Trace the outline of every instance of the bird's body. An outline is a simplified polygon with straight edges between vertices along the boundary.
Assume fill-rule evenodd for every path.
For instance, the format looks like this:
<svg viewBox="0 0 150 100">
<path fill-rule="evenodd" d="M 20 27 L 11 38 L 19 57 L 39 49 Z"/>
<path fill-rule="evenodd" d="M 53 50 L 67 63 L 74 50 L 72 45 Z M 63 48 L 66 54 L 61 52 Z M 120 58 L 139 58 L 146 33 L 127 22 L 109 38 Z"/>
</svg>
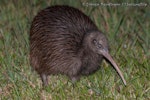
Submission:
<svg viewBox="0 0 150 100">
<path fill-rule="evenodd" d="M 92 47 L 98 42 L 94 42 L 94 40 L 97 40 L 102 43 L 102 45 L 107 52 L 108 50 L 108 45 L 106 37 L 100 32 L 94 23 L 90 20 L 88 16 L 87 16 L 77 9 L 67 6 L 53 6 L 45 9 L 39 12 L 37 16 L 33 20 L 30 32 L 30 59 L 31 65 L 38 73 L 41 77 L 43 81 L 44 85 L 47 85 L 47 76 L 53 74 L 53 75 L 58 74 L 64 74 L 68 76 L 71 80 L 75 80 L 79 78 L 83 75 L 88 75 L 98 70 L 99 69 L 99 65 L 103 59 L 103 55 L 99 54 L 97 50 L 98 46 L 96 48 Z"/>
</svg>

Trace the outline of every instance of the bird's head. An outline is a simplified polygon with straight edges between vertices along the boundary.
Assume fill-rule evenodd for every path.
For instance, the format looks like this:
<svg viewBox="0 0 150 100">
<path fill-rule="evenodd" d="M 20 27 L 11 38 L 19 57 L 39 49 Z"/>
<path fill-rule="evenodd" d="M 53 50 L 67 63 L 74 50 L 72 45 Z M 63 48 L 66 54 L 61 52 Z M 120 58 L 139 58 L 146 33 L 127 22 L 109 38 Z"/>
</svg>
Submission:
<svg viewBox="0 0 150 100">
<path fill-rule="evenodd" d="M 110 54 L 109 53 L 108 44 L 107 37 L 106 39 L 105 35 L 98 31 L 93 31 L 91 32 L 90 32 L 85 35 L 84 42 L 86 43 L 84 43 L 86 47 L 87 47 L 93 51 L 93 52 L 99 54 L 97 55 L 101 55 L 111 63 L 116 70 L 120 76 L 124 84 L 126 85 L 126 82 L 122 74 L 122 73 L 119 68 L 115 62 L 112 58 Z"/>
</svg>

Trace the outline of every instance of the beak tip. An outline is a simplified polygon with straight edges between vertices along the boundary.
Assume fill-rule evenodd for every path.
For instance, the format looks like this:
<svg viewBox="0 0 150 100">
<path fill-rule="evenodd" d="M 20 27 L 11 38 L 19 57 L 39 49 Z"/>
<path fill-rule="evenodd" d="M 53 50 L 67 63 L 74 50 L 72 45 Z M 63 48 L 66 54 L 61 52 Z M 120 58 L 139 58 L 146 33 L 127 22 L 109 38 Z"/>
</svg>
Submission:
<svg viewBox="0 0 150 100">
<path fill-rule="evenodd" d="M 123 82 L 126 87 L 127 85 L 127 84 L 125 80 Z"/>
</svg>

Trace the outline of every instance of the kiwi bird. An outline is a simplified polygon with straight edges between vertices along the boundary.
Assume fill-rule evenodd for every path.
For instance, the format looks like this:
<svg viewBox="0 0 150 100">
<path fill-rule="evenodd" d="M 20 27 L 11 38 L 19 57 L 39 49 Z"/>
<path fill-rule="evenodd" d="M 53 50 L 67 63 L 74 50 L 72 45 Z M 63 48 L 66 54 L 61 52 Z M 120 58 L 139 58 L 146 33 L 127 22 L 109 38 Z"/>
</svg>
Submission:
<svg viewBox="0 0 150 100">
<path fill-rule="evenodd" d="M 117 65 L 109 54 L 108 43 L 106 36 L 101 32 L 88 16 L 83 13 L 79 10 L 75 8 L 67 6 L 63 6 L 57 5 L 58 6 L 54 6 L 48 7 L 42 10 L 37 14 L 33 20 L 30 31 L 30 62 L 32 67 L 40 76 L 44 86 L 48 86 L 48 76 L 50 75 L 63 74 L 67 76 L 73 81 L 80 79 L 80 77 L 85 75 L 89 75 L 97 71 L 100 67 L 101 62 L 104 58 L 108 60 L 113 66 L 116 70 L 124 83 L 126 86 L 126 82 L 120 70 Z"/>
</svg>

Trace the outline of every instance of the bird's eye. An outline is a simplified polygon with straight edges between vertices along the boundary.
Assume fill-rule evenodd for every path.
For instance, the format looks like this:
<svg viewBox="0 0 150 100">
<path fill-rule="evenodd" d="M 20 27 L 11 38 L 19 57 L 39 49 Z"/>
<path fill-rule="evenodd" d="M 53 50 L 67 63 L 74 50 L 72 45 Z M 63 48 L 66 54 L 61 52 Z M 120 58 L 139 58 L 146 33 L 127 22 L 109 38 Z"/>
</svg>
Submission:
<svg viewBox="0 0 150 100">
<path fill-rule="evenodd" d="M 102 45 L 98 43 L 98 48 L 102 48 Z"/>
<path fill-rule="evenodd" d="M 93 42 L 96 47 L 97 45 L 97 48 L 102 48 L 102 45 L 101 44 L 97 42 L 98 41 L 94 39 Z"/>
<path fill-rule="evenodd" d="M 95 45 L 97 45 L 97 41 L 94 39 L 93 41 Z"/>
</svg>

